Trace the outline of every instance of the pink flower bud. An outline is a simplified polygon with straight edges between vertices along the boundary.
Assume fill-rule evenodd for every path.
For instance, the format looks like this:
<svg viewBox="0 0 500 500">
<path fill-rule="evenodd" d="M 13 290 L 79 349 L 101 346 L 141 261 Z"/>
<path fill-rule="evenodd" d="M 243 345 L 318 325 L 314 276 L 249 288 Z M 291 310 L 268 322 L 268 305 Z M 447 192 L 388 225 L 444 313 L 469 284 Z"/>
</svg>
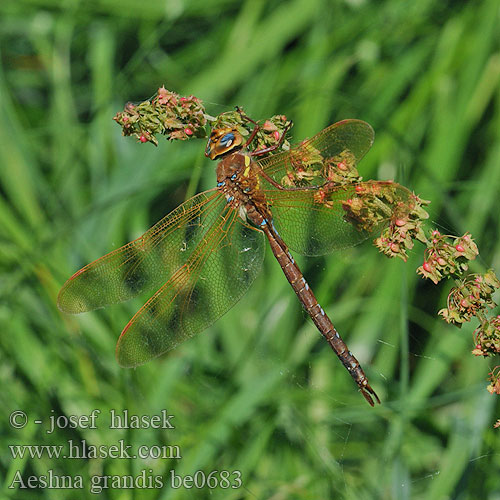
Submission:
<svg viewBox="0 0 500 500">
<path fill-rule="evenodd" d="M 405 225 L 406 223 L 406 221 L 402 219 L 396 219 L 395 221 L 395 225 L 399 227 L 401 227 Z"/>
<path fill-rule="evenodd" d="M 274 137 L 276 141 L 279 141 L 280 137 L 280 135 L 278 131 L 277 130 L 273 132 Z"/>
<path fill-rule="evenodd" d="M 343 171 L 347 170 L 347 165 L 343 162 L 339 162 L 337 165 L 338 169 Z"/>
<path fill-rule="evenodd" d="M 456 245 L 455 248 L 458 252 L 465 252 L 465 250 L 463 246 L 461 245 Z"/>
<path fill-rule="evenodd" d="M 142 135 L 139 138 L 140 142 L 144 143 L 148 141 L 148 140 L 144 134 L 140 134 Z"/>
<path fill-rule="evenodd" d="M 277 128 L 270 120 L 266 120 L 262 126 L 262 129 L 269 132 L 278 130 L 277 129 Z"/>
<path fill-rule="evenodd" d="M 424 262 L 422 266 L 425 271 L 427 272 L 431 272 L 432 270 L 432 268 L 429 262 Z"/>
<path fill-rule="evenodd" d="M 185 134 L 189 136 L 193 135 L 193 131 L 189 128 L 185 128 L 187 129 L 184 129 Z"/>
<path fill-rule="evenodd" d="M 358 192 L 363 192 L 364 190 L 363 186 L 359 185 L 358 184 L 355 188 L 355 191 Z"/>
</svg>

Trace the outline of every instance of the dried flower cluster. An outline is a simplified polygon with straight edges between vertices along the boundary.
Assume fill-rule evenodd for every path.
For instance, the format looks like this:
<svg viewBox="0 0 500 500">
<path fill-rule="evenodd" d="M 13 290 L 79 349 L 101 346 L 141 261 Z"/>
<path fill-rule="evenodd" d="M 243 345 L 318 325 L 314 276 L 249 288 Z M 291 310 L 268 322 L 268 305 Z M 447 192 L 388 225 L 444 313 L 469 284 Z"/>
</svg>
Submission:
<svg viewBox="0 0 500 500">
<path fill-rule="evenodd" d="M 492 269 L 482 274 L 467 274 L 469 269 L 469 261 L 474 260 L 479 253 L 477 246 L 468 232 L 460 237 L 448 235 L 441 235 L 439 231 L 433 229 L 426 243 L 427 247 L 424 254 L 424 263 L 416 271 L 424 277 L 430 279 L 436 284 L 443 278 L 454 278 L 457 283 L 451 290 L 448 296 L 446 308 L 440 310 L 438 314 L 442 316 L 445 321 L 459 327 L 464 323 L 476 318 L 479 320 L 479 326 L 474 330 L 475 347 L 472 351 L 473 355 L 486 357 L 500 354 L 500 315 L 488 318 L 488 310 L 497 306 L 492 297 L 494 292 L 500 287 L 500 281 Z M 496 367 L 490 374 L 487 389 L 491 394 L 500 394 L 500 367 Z M 500 428 L 500 420 L 493 427 Z"/>
<path fill-rule="evenodd" d="M 425 242 L 425 237 L 422 227 L 423 221 L 428 218 L 428 214 L 423 207 L 431 202 L 423 200 L 402 186 L 389 181 L 383 182 L 378 182 L 366 182 L 355 185 L 355 194 L 343 203 L 343 207 L 346 213 L 346 219 L 350 221 L 360 229 L 371 232 L 380 225 L 384 226 L 382 232 L 374 241 L 375 246 L 383 253 L 389 257 L 398 257 L 406 262 L 408 255 L 407 251 L 414 247 L 414 238 Z"/>
<path fill-rule="evenodd" d="M 329 195 L 342 189 L 361 183 L 362 179 L 359 174 L 356 168 L 356 160 L 352 152 L 348 150 L 344 150 L 340 154 L 324 158 L 319 151 L 307 141 L 303 141 L 295 150 L 291 151 L 287 161 L 287 173 L 281 180 L 281 184 L 286 187 L 294 187 L 319 186 L 317 203 L 328 203 Z"/>
<path fill-rule="evenodd" d="M 157 145 L 156 134 L 166 135 L 169 140 L 184 140 L 194 137 L 206 137 L 205 127 L 207 120 L 207 116 L 201 100 L 193 96 L 183 97 L 162 87 L 153 98 L 137 104 L 128 103 L 122 112 L 118 112 L 113 119 L 120 125 L 124 136 L 134 135 L 141 143 L 150 142 Z"/>
<path fill-rule="evenodd" d="M 330 165 L 329 170 L 333 170 L 337 165 L 337 161 L 341 161 L 340 157 L 325 158 L 321 155 L 320 151 L 307 141 L 303 141 L 298 147 L 292 150 L 288 156 L 286 163 L 286 175 L 282 177 L 280 184 L 288 188 L 321 187 L 318 192 L 322 193 L 316 201 L 319 203 L 325 202 L 327 205 L 329 195 L 334 189 L 340 185 L 327 176 L 324 170 L 324 165 Z M 341 172 L 341 180 L 345 174 L 345 172 Z"/>
<path fill-rule="evenodd" d="M 500 365 L 494 368 L 489 374 L 489 378 L 487 379 L 491 382 L 490 383 L 487 388 L 488 392 L 492 394 L 496 394 L 500 395 Z M 500 419 L 495 426 L 495 427 L 499 427 Z"/>
<path fill-rule="evenodd" d="M 405 263 L 408 257 L 407 251 L 412 249 L 414 245 L 413 240 L 425 241 L 425 236 L 422 227 L 423 222 L 428 218 L 428 214 L 423 207 L 431 202 L 423 199 L 411 192 L 405 201 L 398 201 L 395 206 L 389 225 L 383 231 L 380 237 L 374 241 L 375 245 L 381 252 L 390 257 L 400 257 Z"/>
<path fill-rule="evenodd" d="M 483 319 L 474 332 L 474 337 L 476 346 L 472 353 L 477 356 L 487 356 L 496 354 L 500 354 L 500 315 Z"/>
<path fill-rule="evenodd" d="M 344 149 L 340 154 L 324 160 L 322 176 L 329 181 L 341 186 L 355 184 L 361 182 L 362 178 L 360 177 L 356 167 L 356 160 L 352 152 Z"/>
<path fill-rule="evenodd" d="M 439 313 L 448 323 L 459 325 L 470 320 L 474 317 L 484 318 L 487 307 L 492 308 L 498 305 L 492 300 L 492 295 L 496 289 L 500 287 L 500 282 L 491 269 L 484 274 L 469 274 L 465 279 L 460 281 L 456 287 L 452 288 L 448 296 L 447 308 L 440 310 Z"/>
<path fill-rule="evenodd" d="M 430 239 L 426 241 L 427 248 L 424 254 L 424 264 L 417 269 L 417 273 L 426 278 L 431 279 L 436 285 L 443 277 L 454 276 L 460 276 L 468 270 L 468 261 L 475 259 L 479 252 L 477 247 L 468 232 L 460 237 L 448 235 L 442 235 L 438 230 L 433 230 L 430 235 Z"/>
</svg>

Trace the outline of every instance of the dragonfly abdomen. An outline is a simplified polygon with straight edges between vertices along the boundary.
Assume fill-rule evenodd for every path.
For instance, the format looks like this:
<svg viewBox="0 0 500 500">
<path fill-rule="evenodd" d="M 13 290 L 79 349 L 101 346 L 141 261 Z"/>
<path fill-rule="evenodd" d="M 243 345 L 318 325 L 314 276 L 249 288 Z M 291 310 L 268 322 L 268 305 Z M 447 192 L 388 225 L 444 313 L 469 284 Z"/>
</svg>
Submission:
<svg viewBox="0 0 500 500">
<path fill-rule="evenodd" d="M 374 402 L 371 395 L 380 403 L 379 398 L 369 384 L 366 376 L 360 364 L 342 339 L 328 316 L 320 305 L 283 241 L 266 219 L 262 218 L 260 226 L 268 238 L 273 253 L 280 264 L 286 277 L 305 309 L 320 332 L 325 338 L 357 384 L 366 400 L 373 406 Z"/>
</svg>

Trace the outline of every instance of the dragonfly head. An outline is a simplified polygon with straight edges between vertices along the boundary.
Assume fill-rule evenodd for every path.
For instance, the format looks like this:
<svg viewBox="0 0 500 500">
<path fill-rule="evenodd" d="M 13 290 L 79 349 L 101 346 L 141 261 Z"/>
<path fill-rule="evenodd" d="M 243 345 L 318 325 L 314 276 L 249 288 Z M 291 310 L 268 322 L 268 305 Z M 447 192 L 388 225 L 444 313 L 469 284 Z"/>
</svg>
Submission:
<svg viewBox="0 0 500 500">
<path fill-rule="evenodd" d="M 243 144 L 243 138 L 236 128 L 221 128 L 212 130 L 206 147 L 205 154 L 208 157 L 213 160 L 240 149 Z"/>
</svg>

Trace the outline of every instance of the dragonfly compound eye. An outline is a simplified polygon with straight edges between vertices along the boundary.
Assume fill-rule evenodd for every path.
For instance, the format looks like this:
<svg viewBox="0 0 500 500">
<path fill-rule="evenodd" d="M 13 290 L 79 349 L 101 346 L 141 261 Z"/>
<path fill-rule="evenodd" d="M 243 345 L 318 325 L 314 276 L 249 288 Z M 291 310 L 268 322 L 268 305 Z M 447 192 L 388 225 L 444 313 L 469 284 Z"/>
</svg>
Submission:
<svg viewBox="0 0 500 500">
<path fill-rule="evenodd" d="M 212 133 L 208 142 L 205 154 L 212 159 L 222 156 L 235 150 L 241 146 L 243 141 L 241 134 L 237 130 L 229 128 L 224 129 L 215 129 Z"/>
<path fill-rule="evenodd" d="M 231 132 L 226 134 L 220 139 L 220 144 L 225 147 L 230 147 L 233 142 L 235 138 L 235 137 L 234 133 Z"/>
</svg>

